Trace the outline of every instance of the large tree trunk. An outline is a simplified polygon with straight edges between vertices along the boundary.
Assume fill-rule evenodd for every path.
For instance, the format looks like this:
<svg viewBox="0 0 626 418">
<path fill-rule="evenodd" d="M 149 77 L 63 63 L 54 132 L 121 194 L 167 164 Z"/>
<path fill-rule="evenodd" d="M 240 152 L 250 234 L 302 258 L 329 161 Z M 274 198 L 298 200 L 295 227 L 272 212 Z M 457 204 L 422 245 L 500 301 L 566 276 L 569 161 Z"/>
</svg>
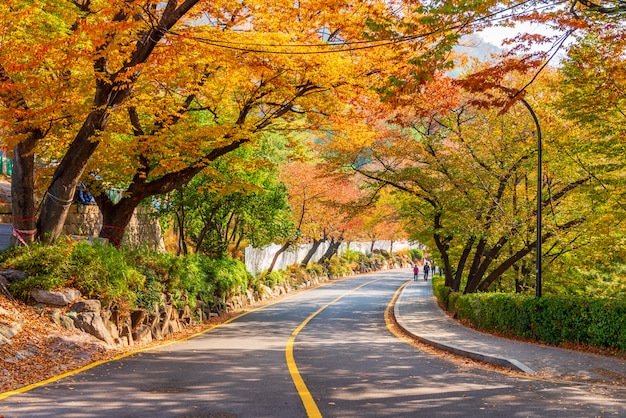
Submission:
<svg viewBox="0 0 626 418">
<path fill-rule="evenodd" d="M 342 242 L 342 240 L 334 241 L 334 238 L 331 242 L 329 247 L 319 261 L 321 263 L 322 263 L 331 259 L 337 252 Z"/>
<path fill-rule="evenodd" d="M 108 122 L 107 112 L 98 110 L 91 113 L 83 125 L 55 172 L 51 183 L 46 192 L 37 223 L 38 237 L 45 242 L 54 242 L 60 235 L 74 197 L 74 193 L 85 168 L 89 160 L 97 148 L 99 141 L 92 138 L 96 130 L 104 130 Z"/>
<path fill-rule="evenodd" d="M 280 255 L 286 251 L 292 244 L 292 241 L 287 241 L 275 254 L 272 260 L 271 264 L 266 272 L 270 273 L 272 272 L 278 259 Z"/>
<path fill-rule="evenodd" d="M 509 257 L 500 264 L 481 281 L 477 287 L 477 290 L 482 291 L 487 291 L 490 285 L 494 282 L 507 270 L 536 248 L 536 240 L 529 243 L 511 256 Z M 567 230 L 576 226 L 584 222 L 584 219 L 575 219 L 558 226 L 558 230 Z M 542 235 L 541 240 L 544 243 L 555 235 L 554 232 L 549 232 Z"/>
<path fill-rule="evenodd" d="M 16 145 L 13 150 L 13 166 L 11 187 L 12 203 L 12 223 L 14 239 L 19 243 L 24 244 L 29 244 L 34 240 L 36 233 L 36 221 L 34 187 L 34 149 L 38 140 L 43 137 L 43 133 L 39 131 L 31 133 L 28 139 L 21 142 Z"/>
<path fill-rule="evenodd" d="M 435 236 L 435 242 L 438 249 L 442 258 L 443 263 L 444 279 L 444 285 L 451 288 L 455 292 L 459 290 L 455 283 L 452 267 L 449 254 L 447 250 L 447 247 L 438 236 Z"/>
<path fill-rule="evenodd" d="M 107 57 L 105 51 L 115 39 L 116 33 L 112 33 L 107 41 L 99 47 L 101 54 L 94 61 L 94 69 L 97 75 L 95 81 L 95 92 L 92 109 L 55 172 L 45 197 L 37 224 L 39 238 L 47 242 L 56 240 L 60 234 L 73 199 L 76 187 L 87 164 L 100 142 L 94 135 L 97 131 L 104 131 L 108 125 L 110 114 L 131 96 L 136 82 L 141 72 L 141 64 L 145 63 L 164 36 L 199 0 L 186 0 L 179 4 L 178 0 L 169 0 L 164 7 L 158 24 L 146 31 L 138 34 L 134 49 L 122 67 L 115 73 L 109 73 Z M 123 22 L 130 18 L 124 9 L 112 18 L 117 22 Z M 114 223 L 122 223 L 128 209 L 124 208 L 124 213 L 110 219 L 116 219 Z M 112 238 L 117 241 L 119 232 Z"/>
<path fill-rule="evenodd" d="M 170 173 L 151 181 L 146 181 L 150 169 L 145 165 L 138 169 L 129 187 L 120 201 L 114 204 L 103 192 L 95 197 L 103 216 L 103 227 L 100 233 L 100 237 L 107 238 L 116 245 L 121 245 L 124 232 L 135 210 L 143 200 L 151 196 L 168 193 L 186 184 L 196 175 L 205 168 L 209 162 L 243 145 L 248 140 L 239 140 L 221 148 L 213 150 L 197 164 L 183 169 L 177 172 Z"/>
<path fill-rule="evenodd" d="M 308 264 L 313 256 L 316 252 L 319 247 L 324 240 L 318 240 L 314 239 L 313 244 L 311 248 L 307 253 L 301 263 L 300 262 L 301 267 L 305 268 Z"/>
<path fill-rule="evenodd" d="M 115 246 L 120 247 L 124 238 L 125 230 L 141 200 L 137 201 L 131 198 L 122 198 L 116 205 L 111 201 L 106 194 L 102 193 L 95 197 L 103 218 L 103 223 L 98 237 L 106 239 Z"/>
<path fill-rule="evenodd" d="M 445 237 L 441 235 L 439 231 L 442 230 L 441 214 L 439 212 L 434 218 L 434 227 L 435 231 L 433 235 L 433 238 L 442 258 L 444 274 L 445 276 L 444 285 L 449 287 L 454 291 L 458 291 L 458 285 L 455 286 L 455 280 L 454 280 L 450 256 L 448 252 L 450 237 Z M 436 202 L 428 199 L 425 199 L 429 202 L 436 208 L 438 208 Z"/>
<path fill-rule="evenodd" d="M 35 216 L 36 216 L 34 189 L 34 154 L 37 143 L 45 136 L 45 132 L 39 128 L 26 128 L 18 126 L 24 122 L 24 118 L 18 117 L 15 121 L 17 125 L 15 134 L 26 134 L 26 138 L 13 147 L 13 161 L 11 189 L 12 203 L 12 224 L 14 237 L 19 243 L 26 244 L 32 242 L 36 234 Z M 16 111 L 27 112 L 29 107 L 23 95 L 15 87 L 14 82 L 0 63 L 0 81 L 7 87 L 0 95 L 0 100 L 4 103 L 5 107 Z"/>
<path fill-rule="evenodd" d="M 454 277 L 452 289 L 456 292 L 460 291 L 460 286 L 463 274 L 467 260 L 471 252 L 471 250 L 475 241 L 475 237 L 470 237 L 467 241 L 464 248 L 458 263 L 457 264 L 457 269 L 454 275 Z"/>
</svg>

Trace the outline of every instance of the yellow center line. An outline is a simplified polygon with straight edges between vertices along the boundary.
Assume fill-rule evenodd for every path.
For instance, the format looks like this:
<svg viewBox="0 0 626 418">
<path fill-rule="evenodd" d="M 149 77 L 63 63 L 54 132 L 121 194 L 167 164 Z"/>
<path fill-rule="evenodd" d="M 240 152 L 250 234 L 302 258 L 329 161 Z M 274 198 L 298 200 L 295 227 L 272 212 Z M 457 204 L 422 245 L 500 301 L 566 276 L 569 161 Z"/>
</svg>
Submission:
<svg viewBox="0 0 626 418">
<path fill-rule="evenodd" d="M 286 345 L 286 359 L 289 372 L 306 411 L 308 417 L 313 418 L 321 418 L 322 416 L 315 401 L 310 393 L 299 372 L 293 354 L 293 348 L 296 337 L 303 328 L 316 316 L 324 310 L 344 297 L 358 290 L 367 285 L 383 279 L 382 277 L 365 283 L 347 292 L 331 301 L 320 308 L 304 320 L 293 332 Z"/>
</svg>

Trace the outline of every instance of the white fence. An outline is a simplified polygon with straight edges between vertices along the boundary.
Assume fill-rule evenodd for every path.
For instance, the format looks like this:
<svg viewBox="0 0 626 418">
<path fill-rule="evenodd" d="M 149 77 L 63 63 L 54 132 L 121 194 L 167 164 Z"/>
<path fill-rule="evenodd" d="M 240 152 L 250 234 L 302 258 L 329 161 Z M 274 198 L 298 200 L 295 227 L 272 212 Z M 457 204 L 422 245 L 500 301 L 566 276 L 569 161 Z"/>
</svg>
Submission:
<svg viewBox="0 0 626 418">
<path fill-rule="evenodd" d="M 248 271 L 255 275 L 269 268 L 276 253 L 282 246 L 275 244 L 271 244 L 263 248 L 258 249 L 250 246 L 245 249 L 245 263 Z M 288 266 L 300 263 L 314 244 L 304 244 L 297 246 L 292 246 L 280 255 L 274 267 L 274 270 L 280 270 L 284 269 Z M 374 249 L 381 249 L 389 252 L 393 251 L 397 251 L 408 248 L 424 248 L 421 244 L 404 241 L 393 242 L 389 241 L 375 241 L 374 245 Z M 348 249 L 366 254 L 370 253 L 371 247 L 371 243 L 363 242 L 351 242 L 347 243 L 342 243 L 337 252 L 341 254 Z M 329 247 L 330 242 L 323 242 L 312 257 L 311 261 L 319 261 Z"/>
</svg>

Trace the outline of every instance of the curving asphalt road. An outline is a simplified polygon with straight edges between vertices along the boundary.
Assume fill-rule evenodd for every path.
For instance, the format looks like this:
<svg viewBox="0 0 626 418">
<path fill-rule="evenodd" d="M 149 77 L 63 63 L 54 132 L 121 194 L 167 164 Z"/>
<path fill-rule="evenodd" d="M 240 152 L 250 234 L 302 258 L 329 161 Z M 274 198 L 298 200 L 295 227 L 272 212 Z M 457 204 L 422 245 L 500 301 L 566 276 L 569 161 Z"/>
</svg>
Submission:
<svg viewBox="0 0 626 418">
<path fill-rule="evenodd" d="M 626 414 L 623 389 L 618 388 L 548 382 L 527 378 L 519 378 L 457 365 L 419 350 L 395 337 L 387 328 L 384 313 L 397 290 L 412 275 L 406 270 L 363 275 L 338 281 L 282 299 L 276 303 L 250 312 L 233 321 L 191 339 L 103 364 L 0 400 L 0 417 L 301 417 L 312 416 L 335 417 L 407 417 L 426 416 L 471 417 L 475 416 L 524 417 L 618 416 Z"/>
</svg>

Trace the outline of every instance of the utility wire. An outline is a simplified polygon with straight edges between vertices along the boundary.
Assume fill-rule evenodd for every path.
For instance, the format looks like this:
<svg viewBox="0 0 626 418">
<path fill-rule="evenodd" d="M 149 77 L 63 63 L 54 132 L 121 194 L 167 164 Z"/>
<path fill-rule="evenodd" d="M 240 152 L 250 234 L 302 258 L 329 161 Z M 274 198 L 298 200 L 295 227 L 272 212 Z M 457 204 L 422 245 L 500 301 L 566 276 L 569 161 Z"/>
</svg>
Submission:
<svg viewBox="0 0 626 418">
<path fill-rule="evenodd" d="M 367 40 L 323 43 L 317 44 L 264 44 L 229 41 L 200 37 L 186 36 L 186 39 L 191 39 L 201 43 L 211 45 L 216 47 L 244 52 L 249 52 L 284 55 L 308 55 L 347 52 L 374 48 L 418 40 L 441 33 L 449 32 L 461 29 L 485 22 L 495 22 L 507 20 L 515 16 L 513 14 L 505 16 L 501 15 L 519 7 L 534 2 L 531 0 L 527 0 L 490 14 L 476 18 L 464 23 L 458 23 L 421 34 L 400 36 L 384 40 Z M 329 50 L 286 51 L 272 50 L 272 48 L 321 48 Z M 563 0 L 552 4 L 548 4 L 532 10 L 534 12 L 550 8 L 567 2 Z M 181 35 L 175 32 L 169 32 L 174 35 Z"/>
</svg>

